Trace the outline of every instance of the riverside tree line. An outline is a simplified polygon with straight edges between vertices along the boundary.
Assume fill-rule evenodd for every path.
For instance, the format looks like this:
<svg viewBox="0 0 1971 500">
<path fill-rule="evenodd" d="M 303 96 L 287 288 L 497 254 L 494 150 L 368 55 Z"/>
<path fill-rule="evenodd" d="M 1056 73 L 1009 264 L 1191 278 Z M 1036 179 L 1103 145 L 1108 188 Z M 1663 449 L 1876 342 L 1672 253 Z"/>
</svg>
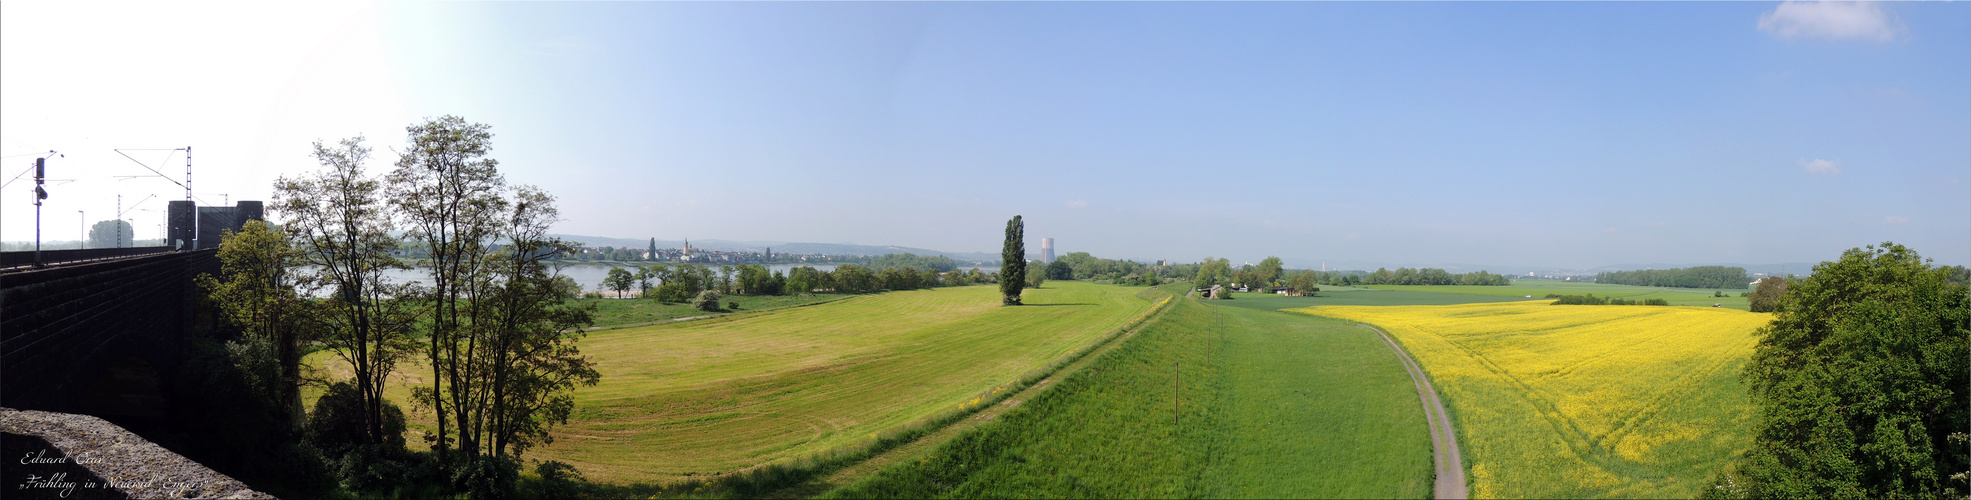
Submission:
<svg viewBox="0 0 1971 500">
<path fill-rule="evenodd" d="M 655 265 L 632 268 L 611 268 L 602 285 L 620 296 L 630 290 L 641 290 L 644 297 L 671 303 L 691 302 L 708 310 L 717 310 L 717 303 L 721 295 L 780 295 L 822 292 L 847 293 L 865 293 L 886 290 L 904 290 L 998 282 L 998 273 L 985 273 L 976 268 L 959 272 L 948 258 L 901 254 L 892 258 L 871 263 L 884 267 L 862 266 L 843 264 L 828 272 L 809 266 L 796 267 L 787 272 L 771 271 L 764 265 L 744 264 L 733 266 Z M 926 261 L 933 263 L 920 269 L 903 262 Z M 938 259 L 943 259 L 944 265 L 936 266 Z"/>
<path fill-rule="evenodd" d="M 371 150 L 361 137 L 313 146 L 320 170 L 277 180 L 270 212 L 279 225 L 254 221 L 221 243 L 222 277 L 201 279 L 211 303 L 242 337 L 227 348 L 235 365 L 301 439 L 287 472 L 292 495 L 319 496 L 336 485 L 354 494 L 512 496 L 522 452 L 552 440 L 549 430 L 573 411 L 572 389 L 598 383 L 599 373 L 576 346 L 582 328 L 591 325 L 593 307 L 570 304 L 547 261 L 574 250 L 573 244 L 545 236 L 558 217 L 554 197 L 532 186 L 508 186 L 490 153 L 491 128 L 448 115 L 408 127 L 408 141 L 392 171 L 379 175 L 367 171 Z M 412 389 L 411 405 L 436 417 L 436 432 L 421 435 L 432 451 L 414 454 L 405 449 L 403 410 L 384 396 L 386 380 L 413 359 L 423 363 L 425 385 Z M 429 252 L 416 266 L 430 285 L 393 282 L 386 272 L 412 267 L 392 254 L 411 241 Z M 348 369 L 332 375 L 303 373 L 302 359 L 314 350 L 332 352 Z M 303 412 L 299 390 L 309 382 L 328 386 L 312 412 Z M 565 465 L 547 463 L 543 476 L 567 469 Z"/>
</svg>

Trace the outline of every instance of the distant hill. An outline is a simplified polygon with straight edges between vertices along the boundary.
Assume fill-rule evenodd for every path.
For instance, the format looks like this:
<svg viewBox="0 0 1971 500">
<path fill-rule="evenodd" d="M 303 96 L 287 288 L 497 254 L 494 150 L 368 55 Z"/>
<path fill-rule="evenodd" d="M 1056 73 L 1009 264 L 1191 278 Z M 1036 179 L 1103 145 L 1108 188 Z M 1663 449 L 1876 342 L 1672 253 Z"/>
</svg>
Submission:
<svg viewBox="0 0 1971 500">
<path fill-rule="evenodd" d="M 960 262 L 962 268 L 969 268 L 980 262 L 993 266 L 998 264 L 1000 257 L 998 253 L 966 252 L 950 252 L 937 250 L 896 246 L 877 246 L 846 243 L 815 243 L 770 241 L 690 240 L 693 248 L 721 251 L 761 252 L 770 248 L 776 253 L 840 255 L 865 255 L 872 256 L 896 253 L 910 253 L 918 255 L 941 255 Z M 650 239 L 636 239 L 556 234 L 549 236 L 582 243 L 588 246 L 609 246 L 623 248 L 643 249 L 649 247 Z M 656 239 L 656 245 L 660 248 L 682 248 L 684 240 Z"/>
</svg>

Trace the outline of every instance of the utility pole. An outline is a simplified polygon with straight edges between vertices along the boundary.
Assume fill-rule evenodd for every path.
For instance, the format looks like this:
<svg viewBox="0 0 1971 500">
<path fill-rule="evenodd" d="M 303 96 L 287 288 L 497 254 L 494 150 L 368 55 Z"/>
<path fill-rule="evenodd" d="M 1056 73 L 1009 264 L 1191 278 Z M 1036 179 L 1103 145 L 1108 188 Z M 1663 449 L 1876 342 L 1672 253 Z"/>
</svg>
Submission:
<svg viewBox="0 0 1971 500">
<path fill-rule="evenodd" d="M 35 185 L 36 227 L 35 267 L 44 267 L 41 256 L 41 209 L 43 202 L 47 197 L 47 193 L 44 188 L 45 180 L 45 157 L 35 158 Z"/>
</svg>

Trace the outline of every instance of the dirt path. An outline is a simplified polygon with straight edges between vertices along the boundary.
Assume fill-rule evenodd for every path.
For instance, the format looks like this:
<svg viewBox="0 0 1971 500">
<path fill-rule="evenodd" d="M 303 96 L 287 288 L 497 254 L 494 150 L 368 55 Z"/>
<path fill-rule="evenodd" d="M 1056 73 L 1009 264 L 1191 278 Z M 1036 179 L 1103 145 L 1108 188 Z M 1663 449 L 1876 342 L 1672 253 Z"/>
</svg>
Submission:
<svg viewBox="0 0 1971 500">
<path fill-rule="evenodd" d="M 1436 478 L 1434 486 L 1434 499 L 1464 499 L 1468 497 L 1468 490 L 1456 435 L 1444 407 L 1429 380 L 1410 356 L 1386 333 L 1370 325 L 1360 325 L 1376 332 L 1387 346 L 1391 348 L 1402 362 L 1416 386 L 1426 412 L 1434 451 Z"/>
</svg>

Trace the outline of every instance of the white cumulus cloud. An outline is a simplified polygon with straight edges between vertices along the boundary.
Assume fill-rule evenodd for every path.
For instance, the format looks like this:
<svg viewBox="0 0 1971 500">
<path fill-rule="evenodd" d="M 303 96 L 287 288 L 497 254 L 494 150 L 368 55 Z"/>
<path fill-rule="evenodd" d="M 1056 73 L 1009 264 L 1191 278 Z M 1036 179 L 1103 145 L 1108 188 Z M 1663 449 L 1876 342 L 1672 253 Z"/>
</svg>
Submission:
<svg viewBox="0 0 1971 500">
<path fill-rule="evenodd" d="M 1898 31 L 1878 4 L 1870 2 L 1803 1 L 1787 1 L 1761 16 L 1758 25 L 1759 30 L 1782 39 L 1807 38 L 1821 38 L 1835 40 L 1863 40 L 1886 41 L 1893 40 Z"/>
<path fill-rule="evenodd" d="M 1800 159 L 1799 164 L 1806 172 L 1817 175 L 1832 176 L 1841 174 L 1843 171 L 1841 167 L 1842 163 L 1840 160 L 1814 159 L 1812 160 Z"/>
</svg>

